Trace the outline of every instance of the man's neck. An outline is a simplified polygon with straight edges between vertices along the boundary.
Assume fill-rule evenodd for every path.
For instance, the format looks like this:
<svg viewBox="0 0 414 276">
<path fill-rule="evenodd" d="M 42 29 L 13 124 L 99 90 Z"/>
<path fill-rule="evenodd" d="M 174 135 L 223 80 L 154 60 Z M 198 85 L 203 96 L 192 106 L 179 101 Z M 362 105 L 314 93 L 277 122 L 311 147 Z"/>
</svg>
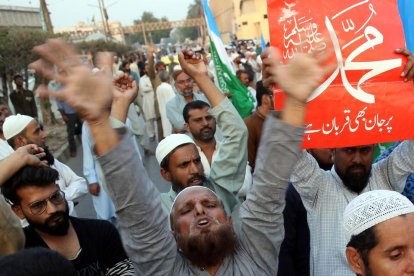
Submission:
<svg viewBox="0 0 414 276">
<path fill-rule="evenodd" d="M 209 141 L 194 140 L 197 145 L 205 155 L 211 167 L 212 159 L 213 155 L 216 148 L 216 142 L 215 138 L 214 138 Z"/>
<path fill-rule="evenodd" d="M 194 96 L 193 92 L 190 96 L 183 96 L 186 103 L 189 103 L 193 101 Z"/>
<path fill-rule="evenodd" d="M 222 263 L 222 261 L 220 264 L 208 267 L 207 269 L 206 267 L 206 270 L 209 274 L 213 276 L 216 275 L 216 274 L 220 267 Z"/>
<path fill-rule="evenodd" d="M 2 140 L 6 140 L 4 136 L 4 133 L 2 132 L 0 132 L 0 137 Z"/>
<path fill-rule="evenodd" d="M 269 113 L 270 109 L 267 107 L 263 105 L 262 105 L 258 107 L 257 106 L 257 111 L 262 115 L 265 117 L 267 117 L 265 116 Z"/>
</svg>

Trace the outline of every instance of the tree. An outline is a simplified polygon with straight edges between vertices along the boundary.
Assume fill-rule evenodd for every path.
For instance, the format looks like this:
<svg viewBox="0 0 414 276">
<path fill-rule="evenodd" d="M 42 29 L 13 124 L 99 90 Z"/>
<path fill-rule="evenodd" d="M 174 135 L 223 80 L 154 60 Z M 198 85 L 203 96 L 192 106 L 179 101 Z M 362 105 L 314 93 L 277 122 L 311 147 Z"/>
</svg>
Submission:
<svg viewBox="0 0 414 276">
<path fill-rule="evenodd" d="M 185 18 L 190 19 L 203 17 L 203 10 L 201 2 L 201 0 L 194 0 L 194 3 L 193 3 L 188 6 L 187 17 Z M 185 27 L 180 29 L 182 37 L 185 39 L 185 38 L 189 38 L 192 40 L 194 40 L 201 36 L 199 27 Z"/>
<path fill-rule="evenodd" d="M 158 18 L 154 16 L 152 12 L 149 12 L 145 11 L 141 16 L 141 18 L 139 19 L 134 20 L 134 24 L 135 24 L 161 22 L 169 21 L 167 17 Z M 147 31 L 146 32 L 148 42 L 159 43 L 161 39 L 161 38 L 168 37 L 171 30 L 170 28 L 169 30 L 165 30 Z M 132 34 L 128 36 L 127 41 L 131 44 L 138 42 L 141 44 L 145 44 L 145 40 L 142 32 Z"/>
<path fill-rule="evenodd" d="M 28 81 L 28 65 L 32 62 L 36 60 L 36 56 L 32 52 L 33 47 L 44 43 L 49 38 L 55 36 L 41 31 L 22 28 L 10 27 L 5 27 L 0 29 L 0 35 L 1 39 L 0 48 L 0 73 L 2 80 L 3 87 L 2 88 L 5 102 L 7 103 L 8 99 L 8 92 L 12 90 L 12 77 L 17 73 L 23 74 L 27 89 Z M 54 118 L 49 114 L 50 110 L 50 104 L 48 99 L 41 99 L 41 110 L 44 115 L 44 118 Z M 37 77 L 35 79 L 35 88 L 44 81 Z"/>
<path fill-rule="evenodd" d="M 77 48 L 84 54 L 88 53 L 89 52 L 93 54 L 99 52 L 107 51 L 114 52 L 121 56 L 126 54 L 132 50 L 130 46 L 119 43 L 118 42 L 101 40 L 98 40 L 94 41 L 87 41 L 89 42 L 84 41 L 76 44 Z"/>
</svg>

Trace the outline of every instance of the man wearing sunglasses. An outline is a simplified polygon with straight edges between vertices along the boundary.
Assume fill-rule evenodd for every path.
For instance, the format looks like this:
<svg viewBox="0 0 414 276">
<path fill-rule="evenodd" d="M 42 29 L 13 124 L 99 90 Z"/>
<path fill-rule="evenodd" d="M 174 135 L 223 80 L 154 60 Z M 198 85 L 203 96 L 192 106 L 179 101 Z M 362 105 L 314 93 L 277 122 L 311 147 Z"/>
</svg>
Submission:
<svg viewBox="0 0 414 276">
<path fill-rule="evenodd" d="M 111 223 L 102 220 L 80 219 L 69 216 L 68 204 L 65 198 L 65 194 L 56 183 L 60 174 L 51 167 L 36 167 L 26 166 L 7 180 L 2 188 L 2 192 L 11 205 L 13 210 L 20 218 L 28 220 L 29 226 L 24 229 L 26 240 L 25 248 L 38 247 L 45 247 L 56 251 L 72 262 L 79 275 L 134 275 L 134 269 L 124 250 L 117 230 Z"/>
</svg>

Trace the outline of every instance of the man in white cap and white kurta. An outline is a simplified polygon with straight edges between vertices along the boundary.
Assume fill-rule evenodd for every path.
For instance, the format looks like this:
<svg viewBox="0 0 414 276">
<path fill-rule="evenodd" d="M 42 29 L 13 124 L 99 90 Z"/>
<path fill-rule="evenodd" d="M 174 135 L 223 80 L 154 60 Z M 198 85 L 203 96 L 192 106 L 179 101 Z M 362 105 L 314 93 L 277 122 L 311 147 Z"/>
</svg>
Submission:
<svg viewBox="0 0 414 276">
<path fill-rule="evenodd" d="M 217 193 L 223 201 L 226 210 L 230 213 L 238 203 L 237 194 L 243 184 L 244 180 L 247 161 L 247 129 L 242 119 L 232 104 L 216 87 L 212 82 L 207 85 L 202 85 L 204 88 L 204 93 L 211 105 L 210 114 L 216 118 L 217 124 L 221 127 L 223 140 L 214 162 L 211 167 L 210 175 L 208 179 L 204 176 L 204 169 L 201 161 L 200 156 L 193 139 L 185 134 L 173 134 L 168 136 L 159 143 L 156 150 L 156 156 L 157 160 L 160 165 L 160 172 L 164 179 L 170 182 L 172 186 L 169 192 L 161 194 L 161 200 L 164 210 L 169 214 L 173 202 L 177 194 L 186 187 L 193 186 L 205 186 L 211 189 Z M 204 63 L 200 61 L 197 65 L 197 71 L 192 71 L 187 64 L 181 64 L 187 75 L 191 78 L 197 80 L 197 76 L 207 74 L 207 69 Z"/>
<path fill-rule="evenodd" d="M 34 144 L 40 147 L 44 148 L 46 155 L 44 159 L 48 162 L 49 166 L 57 170 L 59 174 L 59 179 L 56 184 L 58 184 L 60 188 L 65 194 L 69 207 L 69 214 L 72 216 L 77 216 L 74 207 L 74 201 L 88 193 L 87 185 L 85 179 L 75 174 L 69 167 L 55 159 L 46 145 L 47 134 L 40 125 L 37 120 L 29 116 L 18 114 L 9 116 L 5 121 L 3 125 L 3 132 L 5 138 L 11 147 L 15 150 L 20 147 L 30 144 Z"/>
<path fill-rule="evenodd" d="M 347 241 L 346 254 L 348 263 L 355 274 L 363 276 L 376 276 L 385 275 L 389 276 L 410 275 L 414 275 L 414 205 L 410 200 L 396 191 L 382 190 L 376 190 L 361 194 L 350 202 L 347 206 L 344 212 L 343 224 Z"/>
</svg>

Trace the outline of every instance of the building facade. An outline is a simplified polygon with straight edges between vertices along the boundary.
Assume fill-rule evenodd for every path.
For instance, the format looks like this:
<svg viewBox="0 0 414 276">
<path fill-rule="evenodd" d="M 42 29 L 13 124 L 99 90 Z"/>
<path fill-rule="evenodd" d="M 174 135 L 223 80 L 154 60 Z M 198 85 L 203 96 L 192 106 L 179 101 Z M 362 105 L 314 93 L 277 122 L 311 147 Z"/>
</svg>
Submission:
<svg viewBox="0 0 414 276">
<path fill-rule="evenodd" d="M 0 27 L 19 27 L 43 31 L 41 12 L 39 8 L 24 7 L 12 6 L 8 6 L 0 5 Z"/>
<path fill-rule="evenodd" d="M 262 31 L 266 41 L 269 41 L 269 31 L 267 9 L 267 0 L 210 0 L 209 4 L 216 21 L 216 23 L 221 34 L 224 43 L 229 43 L 236 35 L 237 39 L 255 39 L 260 41 Z"/>
</svg>

